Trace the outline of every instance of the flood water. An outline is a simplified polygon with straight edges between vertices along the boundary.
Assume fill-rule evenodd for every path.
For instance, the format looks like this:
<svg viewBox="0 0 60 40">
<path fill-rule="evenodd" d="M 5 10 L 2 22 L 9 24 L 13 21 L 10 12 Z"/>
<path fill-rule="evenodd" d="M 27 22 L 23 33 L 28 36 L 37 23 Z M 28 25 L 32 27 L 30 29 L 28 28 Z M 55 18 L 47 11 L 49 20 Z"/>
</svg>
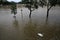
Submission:
<svg viewBox="0 0 60 40">
<path fill-rule="evenodd" d="M 23 8 L 17 8 L 17 12 L 16 17 L 12 17 L 15 15 L 13 13 L 12 15 L 11 9 L 7 8 L 0 8 L 0 40 L 60 40 L 60 7 L 56 6 L 58 7 L 53 7 L 50 11 L 48 19 L 46 17 L 46 13 L 47 15 L 46 11 L 46 7 L 42 8 L 40 7 L 32 12 L 32 15 L 30 19 L 29 16 L 29 10 L 28 9 L 23 7 Z M 20 10 L 22 9 L 22 11 Z M 39 35 L 40 34 L 42 35 Z"/>
</svg>

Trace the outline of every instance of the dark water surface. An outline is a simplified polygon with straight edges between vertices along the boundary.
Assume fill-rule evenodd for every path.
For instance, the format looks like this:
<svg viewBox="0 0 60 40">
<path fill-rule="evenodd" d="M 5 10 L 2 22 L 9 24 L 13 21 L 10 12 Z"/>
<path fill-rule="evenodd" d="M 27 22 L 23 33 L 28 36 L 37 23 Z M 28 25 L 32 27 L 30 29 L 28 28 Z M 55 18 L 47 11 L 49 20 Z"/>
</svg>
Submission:
<svg viewBox="0 0 60 40">
<path fill-rule="evenodd" d="M 32 12 L 32 16 L 33 17 L 29 18 L 29 10 L 27 8 L 17 8 L 17 12 L 16 17 L 12 17 L 15 15 L 11 14 L 11 9 L 5 8 L 0 8 L 0 40 L 60 40 L 60 7 L 55 7 L 51 9 L 49 15 L 48 20 L 46 17 L 46 13 L 47 15 L 46 11 L 46 7 L 43 8 L 39 7 L 39 8 Z M 22 9 L 22 11 L 20 10 Z M 39 36 L 39 34 L 40 34 L 40 35 Z"/>
</svg>

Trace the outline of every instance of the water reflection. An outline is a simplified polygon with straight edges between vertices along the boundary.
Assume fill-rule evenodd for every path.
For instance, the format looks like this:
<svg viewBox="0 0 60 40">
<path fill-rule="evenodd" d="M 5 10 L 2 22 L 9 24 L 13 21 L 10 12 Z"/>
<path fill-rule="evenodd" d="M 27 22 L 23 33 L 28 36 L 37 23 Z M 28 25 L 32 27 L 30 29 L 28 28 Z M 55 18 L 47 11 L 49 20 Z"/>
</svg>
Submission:
<svg viewBox="0 0 60 40">
<path fill-rule="evenodd" d="M 33 23 L 31 19 L 29 19 L 29 20 L 25 27 L 24 28 L 24 33 L 26 37 L 25 39 L 28 40 L 37 40 L 37 31 L 38 33 L 37 29 L 36 24 Z"/>
<path fill-rule="evenodd" d="M 18 19 L 17 21 L 16 16 L 13 17 L 14 19 L 13 23 L 14 27 L 18 27 L 19 26 L 18 23 Z"/>
<path fill-rule="evenodd" d="M 46 17 L 46 21 L 45 24 L 48 24 L 48 17 Z"/>
<path fill-rule="evenodd" d="M 49 18 L 47 16 L 45 21 L 43 21 L 44 19 L 42 19 L 42 17 L 39 14 L 40 14 L 40 12 L 43 12 L 43 13 L 41 13 L 41 14 L 44 14 L 44 15 L 41 15 L 45 17 L 44 15 L 46 14 L 43 11 L 44 9 L 42 11 L 39 11 L 39 14 L 37 13 L 37 16 L 34 16 L 32 15 L 33 17 L 30 18 L 29 20 L 27 20 L 28 18 L 26 18 L 26 22 L 25 19 L 23 19 L 23 16 L 25 16 L 25 13 L 24 13 L 26 11 L 22 12 L 22 10 L 21 10 L 21 18 L 20 18 L 20 16 L 18 16 L 19 14 L 15 16 L 13 16 L 13 18 L 11 18 L 11 14 L 10 13 L 8 13 L 7 12 L 5 13 L 5 12 L 2 12 L 0 11 L 1 14 L 0 14 L 0 31 L 1 32 L 0 35 L 2 35 L 0 36 L 1 37 L 1 40 L 5 40 L 6 39 L 6 40 L 10 40 L 11 39 L 11 40 L 60 40 L 60 24 L 58 22 L 60 22 L 60 20 L 58 20 L 58 19 L 60 19 L 59 17 L 58 11 L 55 10 L 54 12 L 57 12 L 57 13 L 55 13 L 54 17 L 52 18 L 50 14 Z M 51 19 L 57 19 L 55 22 L 51 22 L 54 21 L 54 20 Z M 40 37 L 39 35 L 43 36 L 43 37 Z M 2 11 L 6 11 L 3 9 Z M 50 24 L 50 22 L 54 24 Z M 34 19 L 34 18 L 37 18 L 37 19 Z M 42 22 L 42 25 L 41 25 L 41 22 Z M 57 14 L 58 16 L 56 16 Z M 41 19 L 43 20 L 41 21 Z M 56 24 L 55 22 L 57 22 Z M 57 18 L 54 18 L 57 17 Z M 52 12 L 54 14 L 53 12 Z M 9 15 L 7 16 L 7 15 Z M 10 19 L 8 20 L 8 19 Z M 22 19 L 20 20 L 20 19 Z M 23 21 L 21 22 L 21 21 Z M 21 23 L 23 23 L 21 24 Z M 8 33 L 6 34 L 6 33 Z M 38 34 L 40 34 L 38 35 Z M 1 10 L 1 9 L 0 9 Z M 40 10 L 40 9 L 39 10 Z M 8 11 L 9 12 L 9 11 Z M 60 11 L 59 11 L 60 12 Z M 14 12 L 13 12 L 14 13 Z M 19 12 L 18 12 L 19 13 Z M 28 17 L 28 16 L 27 16 Z M 40 18 L 41 17 L 41 18 Z M 51 18 L 50 17 L 51 17 Z M 13 20 L 13 21 L 12 21 Z M 24 21 L 23 20 L 24 20 Z M 57 21 L 58 20 L 58 21 Z M 36 21 L 36 22 L 35 22 Z M 43 21 L 43 22 L 42 21 Z M 41 34 L 42 34 L 42 35 Z"/>
<path fill-rule="evenodd" d="M 44 38 L 40 36 L 37 34 L 39 33 L 37 23 L 33 23 L 32 19 L 30 18 L 28 22 L 24 28 L 24 33 L 26 37 L 24 38 L 27 40 L 42 40 Z"/>
<path fill-rule="evenodd" d="M 59 35 L 60 35 L 59 33 L 60 33 L 60 29 L 59 29 L 60 27 L 55 24 L 50 25 L 48 22 L 49 21 L 47 17 L 45 22 L 45 24 L 43 24 L 41 27 L 39 27 L 39 30 L 37 31 L 42 32 L 45 35 L 43 37 L 42 40 L 60 40 L 60 36 Z M 57 31 L 57 29 L 59 30 Z M 59 28 L 58 28 L 59 27 Z"/>
<path fill-rule="evenodd" d="M 23 18 L 23 11 L 21 7 L 21 15 L 22 23 L 24 21 Z"/>
</svg>

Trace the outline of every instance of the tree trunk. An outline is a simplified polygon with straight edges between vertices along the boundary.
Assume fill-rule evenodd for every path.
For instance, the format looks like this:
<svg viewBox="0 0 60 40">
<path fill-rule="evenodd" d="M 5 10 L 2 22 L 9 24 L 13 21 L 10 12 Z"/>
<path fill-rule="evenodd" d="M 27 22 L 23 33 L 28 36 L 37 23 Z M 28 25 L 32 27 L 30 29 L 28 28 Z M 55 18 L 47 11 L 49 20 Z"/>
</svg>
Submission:
<svg viewBox="0 0 60 40">
<path fill-rule="evenodd" d="M 49 15 L 49 9 L 47 9 L 47 19 Z"/>
<path fill-rule="evenodd" d="M 51 7 L 47 6 L 47 17 L 48 19 L 50 9 L 54 6 L 49 6 Z"/>
<path fill-rule="evenodd" d="M 30 9 L 29 7 L 30 11 L 29 18 L 31 18 L 31 11 L 32 13 L 31 6 L 31 2 L 30 4 Z"/>
<path fill-rule="evenodd" d="M 31 18 L 31 8 L 30 11 L 29 18 Z"/>
</svg>

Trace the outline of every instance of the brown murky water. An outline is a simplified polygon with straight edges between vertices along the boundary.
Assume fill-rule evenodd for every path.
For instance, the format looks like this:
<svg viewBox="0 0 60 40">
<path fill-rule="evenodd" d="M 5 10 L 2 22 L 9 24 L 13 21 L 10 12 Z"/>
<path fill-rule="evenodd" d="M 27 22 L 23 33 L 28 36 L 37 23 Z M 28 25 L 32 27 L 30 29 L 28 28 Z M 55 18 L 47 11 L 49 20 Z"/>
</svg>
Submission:
<svg viewBox="0 0 60 40">
<path fill-rule="evenodd" d="M 46 7 L 43 8 L 39 7 L 39 8 L 32 12 L 32 16 L 29 20 L 29 10 L 26 8 L 22 8 L 17 8 L 17 12 L 16 17 L 12 17 L 15 15 L 11 14 L 11 10 L 7 8 L 0 8 L 0 40 L 60 40 L 60 7 L 55 7 L 50 10 L 49 18 L 47 20 L 46 15 Z M 22 9 L 22 13 L 21 10 L 21 9 Z M 39 36 L 39 34 L 40 34 L 40 35 Z"/>
</svg>

